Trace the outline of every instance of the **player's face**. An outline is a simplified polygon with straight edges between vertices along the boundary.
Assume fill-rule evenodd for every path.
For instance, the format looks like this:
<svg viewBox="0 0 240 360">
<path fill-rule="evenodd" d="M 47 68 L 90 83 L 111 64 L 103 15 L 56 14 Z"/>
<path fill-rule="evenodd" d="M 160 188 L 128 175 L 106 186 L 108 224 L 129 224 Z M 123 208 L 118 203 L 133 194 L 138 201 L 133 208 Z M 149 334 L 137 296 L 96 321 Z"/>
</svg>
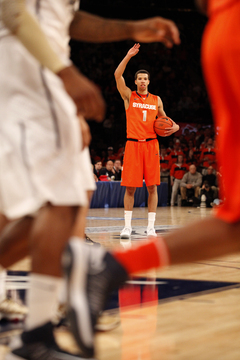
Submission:
<svg viewBox="0 0 240 360">
<path fill-rule="evenodd" d="M 140 73 L 137 76 L 137 80 L 136 78 L 135 83 L 137 86 L 137 90 L 140 92 L 146 91 L 150 82 L 148 78 L 148 74 Z"/>
</svg>

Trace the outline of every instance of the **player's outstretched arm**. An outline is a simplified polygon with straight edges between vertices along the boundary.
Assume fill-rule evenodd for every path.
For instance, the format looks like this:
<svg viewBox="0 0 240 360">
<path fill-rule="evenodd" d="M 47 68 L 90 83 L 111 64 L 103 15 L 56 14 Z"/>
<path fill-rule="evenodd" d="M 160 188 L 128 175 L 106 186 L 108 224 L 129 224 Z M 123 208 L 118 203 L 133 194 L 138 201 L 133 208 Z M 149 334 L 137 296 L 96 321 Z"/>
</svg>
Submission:
<svg viewBox="0 0 240 360">
<path fill-rule="evenodd" d="M 134 56 L 139 52 L 140 44 L 135 44 L 128 52 L 127 54 L 120 63 L 116 69 L 114 73 L 115 78 L 117 86 L 117 88 L 123 100 L 129 99 L 131 95 L 131 90 L 126 86 L 125 81 L 123 77 L 123 74 L 130 59 Z"/>
<path fill-rule="evenodd" d="M 135 21 L 130 21 L 107 19 L 87 13 L 83 11 L 77 11 L 70 27 L 70 36 L 77 40 L 92 42 L 108 42 L 132 39 L 137 42 L 162 42 L 168 47 L 172 47 L 173 44 L 180 44 L 180 38 L 178 29 L 176 25 L 173 21 L 161 17 L 157 17 Z"/>
</svg>

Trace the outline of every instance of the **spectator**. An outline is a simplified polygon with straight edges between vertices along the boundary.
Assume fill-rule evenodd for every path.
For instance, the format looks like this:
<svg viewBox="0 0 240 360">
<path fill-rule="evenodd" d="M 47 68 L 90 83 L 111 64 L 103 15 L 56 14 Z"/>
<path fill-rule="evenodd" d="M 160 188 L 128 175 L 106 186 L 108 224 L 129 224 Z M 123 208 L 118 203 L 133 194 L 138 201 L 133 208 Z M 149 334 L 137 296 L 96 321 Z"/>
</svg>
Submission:
<svg viewBox="0 0 240 360">
<path fill-rule="evenodd" d="M 169 181 L 170 173 L 171 159 L 169 155 L 167 155 L 167 149 L 163 146 L 162 145 L 160 152 L 160 176 L 161 182 L 165 182 L 168 183 Z"/>
<path fill-rule="evenodd" d="M 200 161 L 200 157 L 202 152 L 200 148 L 200 143 L 197 141 L 196 145 L 193 149 L 193 154 L 195 159 L 196 159 L 198 166 L 199 166 Z"/>
<path fill-rule="evenodd" d="M 189 143 L 190 137 L 190 133 L 188 128 L 185 128 L 184 133 L 184 137 L 187 143 Z"/>
<path fill-rule="evenodd" d="M 205 171 L 210 165 L 213 166 L 214 170 L 216 167 L 216 152 L 213 146 L 213 142 L 212 138 L 209 138 L 207 142 L 207 146 L 203 149 L 200 158 L 200 164 L 202 168 L 202 174 L 205 175 L 206 173 L 206 171 Z"/>
<path fill-rule="evenodd" d="M 173 147 L 174 144 L 172 140 L 170 140 L 168 144 L 167 153 L 168 155 L 172 152 L 174 148 Z"/>
<path fill-rule="evenodd" d="M 93 172 L 94 174 L 97 178 L 99 181 L 100 173 L 100 172 L 102 168 L 102 162 L 100 161 L 96 161 L 96 163 L 94 165 Z"/>
<path fill-rule="evenodd" d="M 212 190 L 213 190 L 214 196 L 213 198 L 216 199 L 218 196 L 217 178 L 217 177 L 214 173 L 213 174 L 214 170 L 212 166 L 209 166 L 207 169 L 207 174 L 203 176 L 202 180 L 202 184 L 203 186 L 204 182 L 207 182 Z"/>
<path fill-rule="evenodd" d="M 105 167 L 108 159 L 108 156 L 105 150 L 102 150 L 101 154 L 102 166 Z"/>
<path fill-rule="evenodd" d="M 121 161 L 123 160 L 123 158 L 125 150 L 125 146 L 123 144 L 119 144 L 119 149 L 118 149 L 116 157 Z"/>
<path fill-rule="evenodd" d="M 208 141 L 209 137 L 210 136 L 204 136 L 204 140 L 200 143 L 200 148 L 202 152 L 207 146 Z"/>
<path fill-rule="evenodd" d="M 170 154 L 171 162 L 171 166 L 174 162 L 175 164 L 178 160 L 178 155 L 180 155 L 184 156 L 184 154 L 182 150 L 181 149 L 181 144 L 179 139 L 176 139 L 175 144 L 173 145 L 173 149 L 170 153 L 169 156 Z"/>
<path fill-rule="evenodd" d="M 109 181 L 113 180 L 113 176 L 115 179 L 115 175 L 113 171 L 113 162 L 112 160 L 108 160 L 106 164 L 106 167 L 101 168 L 100 173 L 100 179 L 101 181 L 101 176 L 107 176 L 107 177 Z"/>
<path fill-rule="evenodd" d="M 202 195 L 205 195 L 206 207 L 210 207 L 210 209 L 213 205 L 214 197 L 214 193 L 211 187 L 207 181 L 204 181 L 202 188 L 200 192 L 200 202 L 201 200 Z"/>
<path fill-rule="evenodd" d="M 196 171 L 196 167 L 193 163 L 191 166 L 190 164 L 189 170 L 183 177 L 180 185 L 182 202 L 182 206 L 185 206 L 187 203 L 187 199 L 191 198 L 194 196 L 196 200 L 198 197 L 202 182 L 202 175 L 198 172 Z"/>
<path fill-rule="evenodd" d="M 90 151 L 90 153 L 91 163 L 94 164 L 98 161 L 101 161 L 101 158 L 97 155 L 96 150 L 92 148 Z"/>
<path fill-rule="evenodd" d="M 167 154 L 167 150 L 165 146 L 161 146 L 160 153 L 160 180 L 162 184 L 164 182 L 168 184 L 168 204 L 170 204 L 171 193 L 170 178 L 171 159 L 169 155 Z"/>
<path fill-rule="evenodd" d="M 114 148 L 110 146 L 109 148 L 108 146 L 107 153 L 107 160 L 110 160 L 114 161 L 116 159 L 116 155 L 114 155 L 113 149 Z"/>
<path fill-rule="evenodd" d="M 187 152 L 186 161 L 186 162 L 188 165 L 193 164 L 197 167 L 198 163 L 198 161 L 196 157 L 194 155 L 194 151 L 195 150 L 191 149 Z"/>
<path fill-rule="evenodd" d="M 114 162 L 113 170 L 112 170 L 114 174 L 115 178 L 114 180 L 117 181 L 121 181 L 121 177 L 122 169 L 121 161 L 118 159 L 117 158 Z"/>
<path fill-rule="evenodd" d="M 171 206 L 174 206 L 178 192 L 180 188 L 181 181 L 184 175 L 189 169 L 188 165 L 183 162 L 183 155 L 178 155 L 177 162 L 178 163 L 174 163 L 171 167 L 170 173 L 172 189 L 171 200 Z"/>
</svg>

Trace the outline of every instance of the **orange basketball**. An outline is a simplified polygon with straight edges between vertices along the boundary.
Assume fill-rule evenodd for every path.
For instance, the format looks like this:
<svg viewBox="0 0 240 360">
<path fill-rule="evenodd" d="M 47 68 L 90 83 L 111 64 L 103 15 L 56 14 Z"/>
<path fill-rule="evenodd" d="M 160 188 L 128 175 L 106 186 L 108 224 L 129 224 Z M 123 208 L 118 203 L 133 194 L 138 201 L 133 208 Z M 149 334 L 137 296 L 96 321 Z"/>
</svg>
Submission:
<svg viewBox="0 0 240 360">
<path fill-rule="evenodd" d="M 163 137 L 166 136 L 165 133 L 165 129 L 173 126 L 173 122 L 172 119 L 166 116 L 161 116 L 155 120 L 154 123 L 154 130 L 157 134 L 158 135 Z"/>
</svg>

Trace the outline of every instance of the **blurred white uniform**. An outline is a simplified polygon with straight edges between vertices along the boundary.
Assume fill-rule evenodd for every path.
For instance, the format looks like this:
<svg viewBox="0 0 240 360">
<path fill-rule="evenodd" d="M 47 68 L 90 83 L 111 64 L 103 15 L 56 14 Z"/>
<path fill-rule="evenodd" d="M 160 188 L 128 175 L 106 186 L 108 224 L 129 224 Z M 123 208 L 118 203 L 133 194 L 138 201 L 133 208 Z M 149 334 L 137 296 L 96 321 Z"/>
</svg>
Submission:
<svg viewBox="0 0 240 360">
<path fill-rule="evenodd" d="M 0 23 L 0 134 L 0 212 L 4 214 L 10 219 L 21 217 L 34 212 L 47 202 L 57 205 L 84 205 L 86 201 L 85 189 L 95 189 L 95 184 L 87 151 L 81 152 L 82 142 L 75 104 L 67 94 L 61 81 L 56 75 L 41 66 L 17 39 Z M 38 20 L 50 43 L 57 54 L 66 65 L 71 64 L 69 57 L 69 26 L 74 12 L 78 7 L 78 1 L 62 0 L 55 1 L 47 0 L 26 0 L 27 6 L 29 10 Z"/>
</svg>

